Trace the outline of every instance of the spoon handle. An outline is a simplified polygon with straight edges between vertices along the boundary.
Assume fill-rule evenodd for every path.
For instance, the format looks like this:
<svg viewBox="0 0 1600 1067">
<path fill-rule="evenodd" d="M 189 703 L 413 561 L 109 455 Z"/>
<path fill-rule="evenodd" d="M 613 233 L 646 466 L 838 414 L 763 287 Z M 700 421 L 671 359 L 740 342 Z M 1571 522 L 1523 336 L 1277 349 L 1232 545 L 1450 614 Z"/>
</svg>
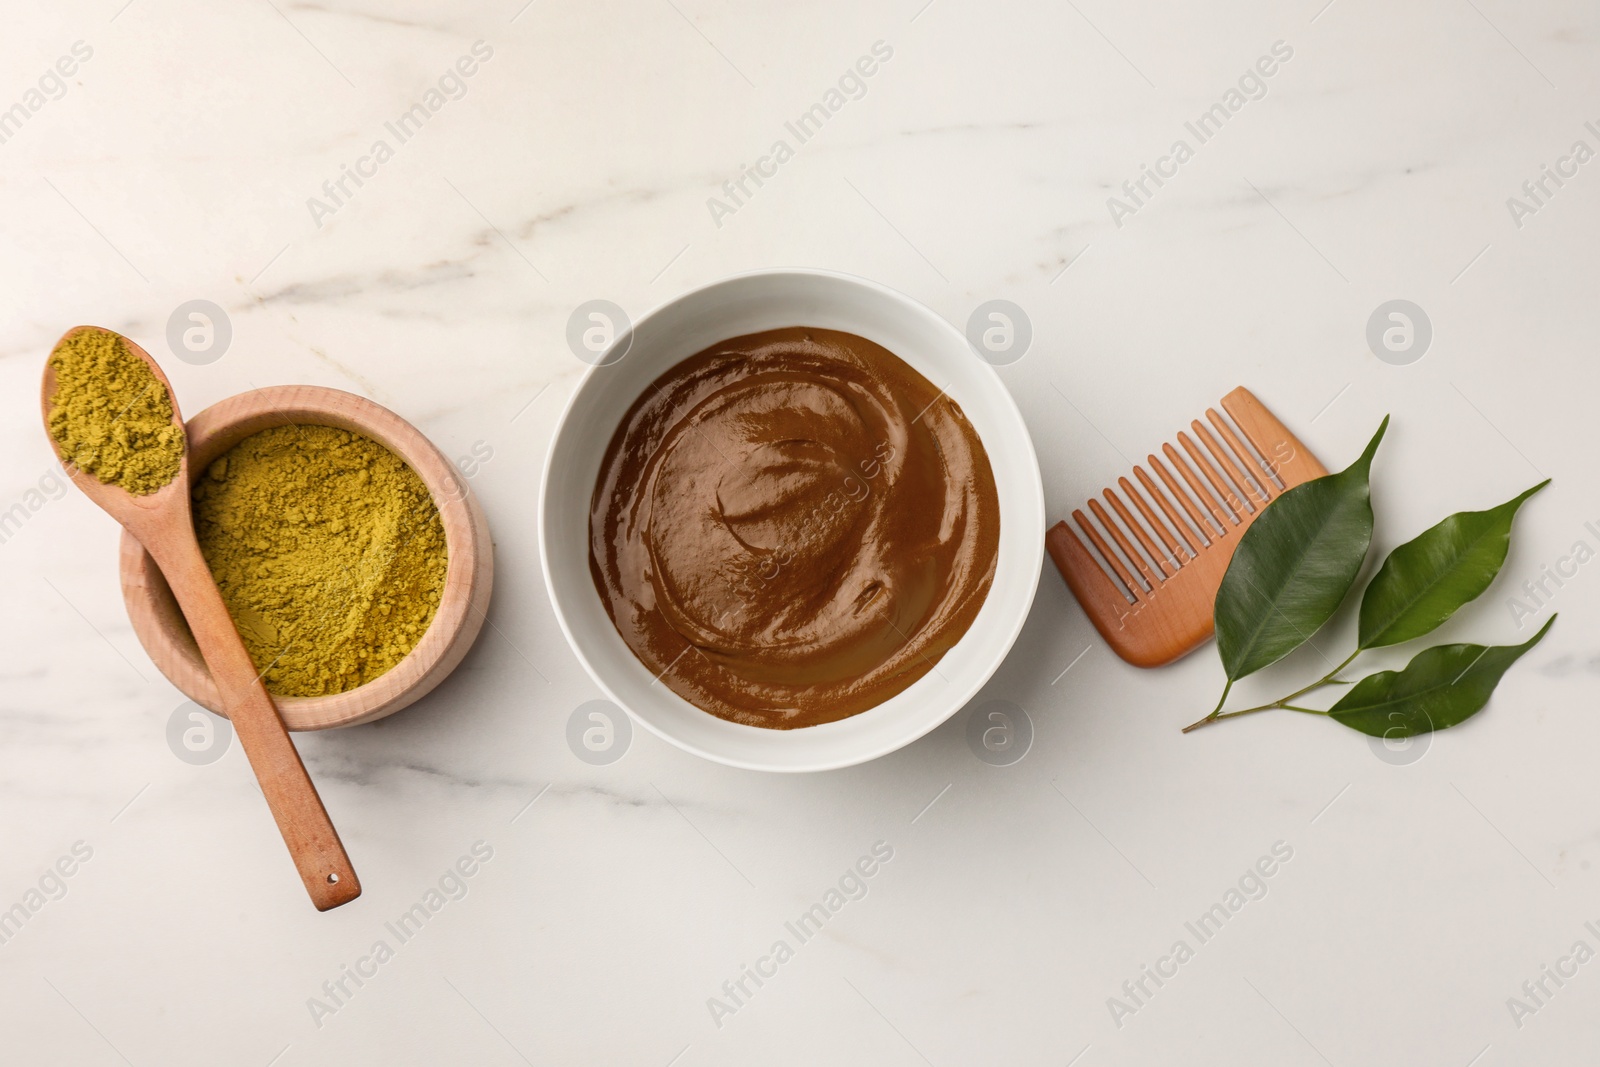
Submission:
<svg viewBox="0 0 1600 1067">
<path fill-rule="evenodd" d="M 167 536 L 149 538 L 146 547 L 166 578 L 220 694 L 222 707 L 236 732 L 311 900 L 320 912 L 339 906 L 361 895 L 360 883 L 332 822 L 236 628 L 193 535 L 191 526 Z"/>
</svg>

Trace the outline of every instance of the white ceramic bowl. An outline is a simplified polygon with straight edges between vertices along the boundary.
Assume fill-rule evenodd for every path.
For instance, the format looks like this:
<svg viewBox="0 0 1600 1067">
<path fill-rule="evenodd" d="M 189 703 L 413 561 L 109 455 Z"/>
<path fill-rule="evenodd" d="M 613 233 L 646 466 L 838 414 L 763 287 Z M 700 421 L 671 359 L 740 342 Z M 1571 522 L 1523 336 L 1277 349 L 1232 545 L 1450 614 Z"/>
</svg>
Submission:
<svg viewBox="0 0 1600 1067">
<path fill-rule="evenodd" d="M 603 354 L 582 380 L 564 412 L 547 458 L 540 501 L 541 551 L 545 579 L 561 627 L 576 654 L 602 690 L 647 729 L 690 752 L 730 766 L 775 771 L 816 771 L 858 764 L 896 750 L 936 728 L 967 703 L 999 666 L 1018 634 L 1031 606 L 1042 565 L 1045 515 L 1038 464 L 1022 415 L 992 367 L 974 352 L 961 332 L 925 306 L 894 290 L 855 277 L 817 270 L 785 269 L 738 275 L 682 295 L 650 312 L 614 341 L 613 348 L 630 347 L 613 363 Z M 880 705 L 840 721 L 789 731 L 736 724 L 701 711 L 655 680 L 617 633 L 594 586 L 589 567 L 589 510 L 601 459 L 624 414 L 649 383 L 683 359 L 727 338 L 764 330 L 801 325 L 854 332 L 889 349 L 954 399 L 976 429 L 991 460 L 1001 511 L 999 554 L 992 589 L 969 631 L 925 676 Z"/>
</svg>

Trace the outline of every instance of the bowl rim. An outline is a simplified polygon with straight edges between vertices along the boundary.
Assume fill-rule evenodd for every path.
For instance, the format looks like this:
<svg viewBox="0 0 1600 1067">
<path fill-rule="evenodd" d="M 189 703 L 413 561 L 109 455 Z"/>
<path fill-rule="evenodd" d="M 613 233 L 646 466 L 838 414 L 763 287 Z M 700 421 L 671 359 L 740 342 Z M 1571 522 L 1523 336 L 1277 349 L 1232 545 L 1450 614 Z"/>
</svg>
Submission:
<svg viewBox="0 0 1600 1067">
<path fill-rule="evenodd" d="M 921 301 L 897 289 L 857 275 L 818 267 L 769 267 L 732 273 L 662 300 L 629 324 L 585 371 L 569 395 L 550 438 L 541 473 L 537 518 L 541 573 L 555 618 L 569 647 L 596 686 L 634 722 L 674 746 L 715 763 L 740 769 L 785 773 L 809 773 L 841 769 L 869 762 L 908 746 L 944 724 L 970 702 L 989 681 L 1013 649 L 1035 602 L 1044 558 L 1045 507 L 1042 480 L 1030 432 L 1012 394 L 993 366 L 974 353 L 982 374 L 992 382 L 998 403 L 1021 430 L 1019 438 L 1026 450 L 1025 463 L 1034 508 L 1041 520 L 1031 541 L 1037 542 L 1026 584 L 1027 591 L 1009 624 L 990 668 L 976 674 L 945 715 L 928 717 L 878 744 L 844 756 L 796 764 L 777 765 L 711 751 L 662 728 L 625 702 L 597 669 L 575 634 L 554 583 L 548 532 L 551 476 L 558 447 L 581 396 L 600 372 L 623 360 L 608 361 L 605 356 L 623 344 L 632 345 L 636 328 L 676 305 L 728 285 L 764 277 L 818 277 L 858 287 L 935 321 L 967 347 L 971 345 L 953 324 Z M 798 734 L 851 722 L 854 717 L 787 732 L 735 723 L 731 725 L 768 734 Z M 879 705 L 857 714 L 871 714 Z"/>
<path fill-rule="evenodd" d="M 436 687 L 459 663 L 482 630 L 493 588 L 493 549 L 485 514 L 466 477 L 421 430 L 393 411 L 365 397 L 335 388 L 310 385 L 282 385 L 254 389 L 224 398 L 187 419 L 191 485 L 198 482 L 214 459 L 251 434 L 280 425 L 325 425 L 366 436 L 391 451 L 419 475 L 440 515 L 449 554 L 443 595 L 429 626 L 408 653 L 388 671 L 356 687 L 337 694 L 309 697 L 272 696 L 288 730 L 297 731 L 332 729 L 375 721 L 410 705 Z M 188 699 L 225 718 L 215 686 L 197 653 L 171 626 L 170 590 L 142 545 L 124 530 L 119 545 L 119 571 L 125 607 L 136 636 L 159 671 Z"/>
</svg>

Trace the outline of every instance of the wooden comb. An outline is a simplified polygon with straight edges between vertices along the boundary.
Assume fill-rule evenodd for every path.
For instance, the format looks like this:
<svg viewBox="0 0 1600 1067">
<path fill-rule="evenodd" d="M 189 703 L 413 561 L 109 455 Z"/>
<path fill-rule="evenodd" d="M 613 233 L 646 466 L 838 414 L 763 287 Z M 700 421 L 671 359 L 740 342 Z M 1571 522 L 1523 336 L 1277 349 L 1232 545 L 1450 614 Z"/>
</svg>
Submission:
<svg viewBox="0 0 1600 1067">
<path fill-rule="evenodd" d="M 1170 443 L 1161 446 L 1167 465 L 1153 453 L 1146 460 L 1161 482 L 1160 486 L 1142 466 L 1133 468 L 1138 488 L 1125 476 L 1118 481 L 1122 496 L 1109 487 L 1101 493 L 1111 513 L 1095 498 L 1086 502 L 1094 521 L 1077 509 L 1071 516 L 1099 557 L 1062 520 L 1046 533 L 1047 550 L 1096 629 L 1121 658 L 1139 667 L 1157 667 L 1183 656 L 1212 636 L 1214 598 L 1241 534 L 1269 502 L 1289 488 L 1328 473 L 1322 465 L 1252 393 L 1240 386 L 1223 398 L 1221 406 L 1253 448 L 1246 446 L 1214 408 L 1205 413 L 1221 442 L 1201 420 L 1191 422 L 1194 438 L 1182 431 L 1176 436 L 1183 454 Z"/>
</svg>

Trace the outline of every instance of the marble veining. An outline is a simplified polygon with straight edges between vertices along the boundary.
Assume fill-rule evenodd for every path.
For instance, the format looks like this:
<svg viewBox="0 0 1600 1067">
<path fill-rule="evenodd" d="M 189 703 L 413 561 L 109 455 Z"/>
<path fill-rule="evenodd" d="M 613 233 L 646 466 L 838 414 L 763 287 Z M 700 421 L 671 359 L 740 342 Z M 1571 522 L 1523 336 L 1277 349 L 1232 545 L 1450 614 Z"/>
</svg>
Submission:
<svg viewBox="0 0 1600 1067">
<path fill-rule="evenodd" d="M 1600 514 L 1592 441 L 1600 184 L 1586 164 L 1519 223 L 1507 202 L 1600 119 L 1600 12 L 1579 0 L 1115 6 L 1102 0 L 773 5 L 680 0 L 204 5 L 185 0 L 76 1 L 15 12 L 0 47 L 0 309 L 0 637 L 0 1026 L 9 1062 L 94 1064 L 710 1064 L 1587 1063 L 1600 973 L 1585 965 L 1532 1014 L 1508 1005 L 1600 917 L 1595 643 L 1600 569 L 1581 566 L 1524 618 L 1508 604 Z M 1398 763 L 1324 721 L 1264 715 L 1182 737 L 1221 686 L 1211 647 L 1159 672 L 1135 671 L 1106 651 L 1050 567 L 1015 651 L 979 697 L 1025 708 L 1035 739 L 1020 763 L 992 767 L 968 748 L 966 711 L 911 747 L 859 768 L 808 777 L 762 776 L 703 763 L 636 727 L 620 760 L 587 763 L 567 741 L 573 711 L 600 695 L 565 644 L 545 596 L 536 539 L 537 484 L 555 420 L 586 365 L 567 347 L 567 317 L 585 300 L 610 299 L 632 314 L 732 272 L 790 264 L 863 274 L 914 295 L 961 328 L 984 300 L 1013 300 L 1034 328 L 1029 352 L 1000 370 L 1034 436 L 1052 519 L 1063 516 L 1238 383 L 1250 386 L 1331 466 L 1354 456 L 1384 413 L 1395 420 L 1377 465 L 1378 544 L 1392 547 L 1455 509 L 1493 505 L 1547 475 L 1555 484 L 1524 509 L 1502 580 L 1439 639 L 1508 642 L 1521 622 L 1562 618 L 1478 718 Z M 306 904 L 236 744 L 209 765 L 180 760 L 167 733 L 184 700 L 151 666 L 124 619 L 110 521 L 56 482 L 37 411 L 38 375 L 49 344 L 78 322 L 122 329 L 162 359 L 187 413 L 257 385 L 306 382 L 360 391 L 416 422 L 451 457 L 480 457 L 468 479 L 490 515 L 498 572 L 490 625 L 459 670 L 430 696 L 384 723 L 297 739 L 363 877 L 364 898 L 325 916 Z M 1295 51 L 1249 104 L 1121 222 L 1107 204 L 1279 39 Z M 730 215 L 706 206 L 880 39 L 894 57 Z M 494 56 L 329 215 L 308 204 L 480 40 Z M 1295 859 L 1164 987 L 1124 989 L 1279 840 Z M 1367 348 L 1367 316 L 1395 297 L 1425 308 L 1435 333 L 1423 359 L 1396 367 Z M 226 309 L 233 341 L 213 363 L 181 360 L 166 341 L 173 309 L 199 298 Z M 784 929 L 881 840 L 895 855 L 804 944 Z M 373 975 L 325 992 L 430 891 L 454 895 Z M 1308 651 L 1240 687 L 1268 698 L 1318 659 Z M 476 846 L 494 850 L 457 893 L 445 875 Z M 772 975 L 748 979 L 779 937 L 796 942 Z M 1348 610 L 1327 635 L 1340 646 L 1355 629 Z M 80 40 L 93 57 L 52 76 Z"/>
</svg>

